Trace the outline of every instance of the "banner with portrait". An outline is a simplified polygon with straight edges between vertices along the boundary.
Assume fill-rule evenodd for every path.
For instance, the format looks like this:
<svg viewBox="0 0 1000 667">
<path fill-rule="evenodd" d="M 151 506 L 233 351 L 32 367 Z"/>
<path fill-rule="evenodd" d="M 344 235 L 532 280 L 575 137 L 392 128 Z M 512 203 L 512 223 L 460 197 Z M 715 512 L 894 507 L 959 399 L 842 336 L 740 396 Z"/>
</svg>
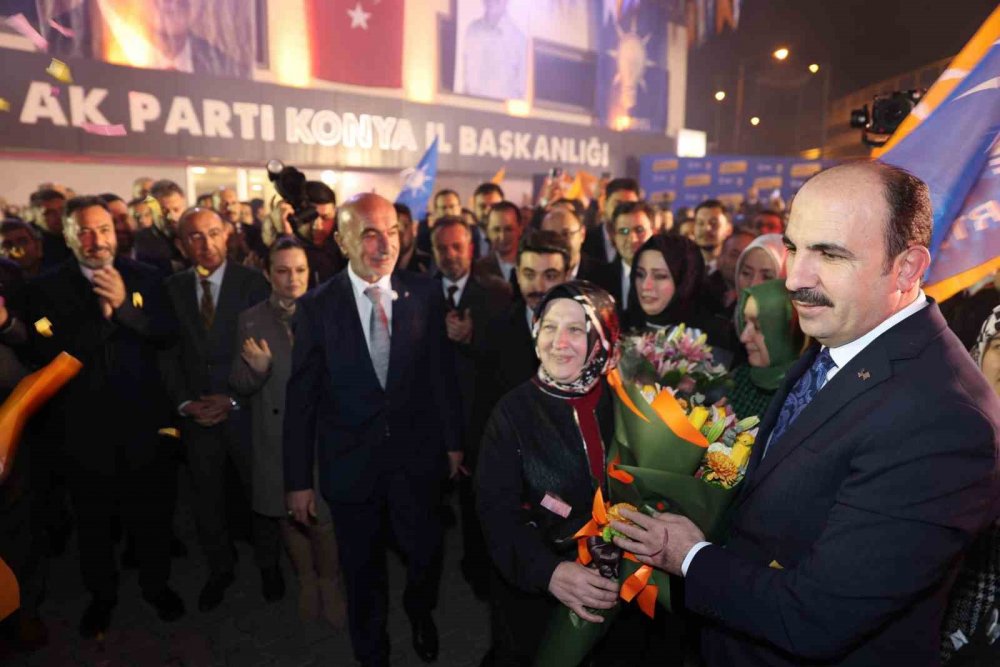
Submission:
<svg viewBox="0 0 1000 667">
<path fill-rule="evenodd" d="M 7 25 L 27 38 L 36 49 L 59 59 L 89 58 L 125 66 L 182 72 L 199 75 L 234 78 L 251 78 L 255 56 L 254 2 L 244 0 L 17 0 L 15 13 L 8 18 Z"/>
<path fill-rule="evenodd" d="M 668 103 L 667 28 L 670 11 L 667 3 L 655 0 L 633 0 L 620 3 L 606 3 L 598 19 L 597 72 L 595 109 L 602 125 L 617 130 L 664 131 L 666 127 Z"/>
<path fill-rule="evenodd" d="M 453 89 L 459 94 L 496 99 L 524 99 L 528 96 L 529 39 L 532 10 L 530 0 L 457 0 L 455 63 Z"/>
</svg>

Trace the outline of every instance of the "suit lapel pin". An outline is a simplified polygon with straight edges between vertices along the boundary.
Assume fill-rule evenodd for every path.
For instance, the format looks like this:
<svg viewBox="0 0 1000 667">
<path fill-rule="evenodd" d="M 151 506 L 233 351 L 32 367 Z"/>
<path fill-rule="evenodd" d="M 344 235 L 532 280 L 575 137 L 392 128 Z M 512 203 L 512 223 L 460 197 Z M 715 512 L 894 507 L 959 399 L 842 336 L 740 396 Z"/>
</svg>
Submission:
<svg viewBox="0 0 1000 667">
<path fill-rule="evenodd" d="M 857 373 L 857 377 L 863 381 L 867 381 L 870 377 L 870 373 L 865 369 L 863 369 Z"/>
<path fill-rule="evenodd" d="M 52 325 L 50 321 L 45 316 L 33 323 L 37 332 L 44 337 L 48 338 L 53 336 Z"/>
<path fill-rule="evenodd" d="M 133 307 L 138 308 L 143 308 L 143 298 L 140 292 L 133 292 L 132 297 L 132 303 Z"/>
</svg>

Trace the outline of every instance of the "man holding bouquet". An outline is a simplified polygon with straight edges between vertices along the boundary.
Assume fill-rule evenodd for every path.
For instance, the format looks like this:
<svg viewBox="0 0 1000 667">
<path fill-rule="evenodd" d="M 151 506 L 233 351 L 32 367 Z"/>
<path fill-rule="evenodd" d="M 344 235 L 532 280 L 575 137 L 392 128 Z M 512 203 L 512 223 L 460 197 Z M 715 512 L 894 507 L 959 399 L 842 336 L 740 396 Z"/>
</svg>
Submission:
<svg viewBox="0 0 1000 667">
<path fill-rule="evenodd" d="M 708 665 L 887 664 L 938 665 L 940 625 L 957 563 L 974 536 L 997 517 L 999 491 L 1000 402 L 943 320 L 936 304 L 925 296 L 919 284 L 930 262 L 931 204 L 926 184 L 903 170 L 877 161 L 836 166 L 810 180 L 796 196 L 784 241 L 789 251 L 786 284 L 804 332 L 819 342 L 789 372 L 763 419 L 743 486 L 734 503 L 726 546 L 708 543 L 694 523 L 679 515 L 622 513 L 638 525 L 610 524 L 625 535 L 614 540 L 643 562 L 686 578 L 685 605 L 709 620 L 703 635 L 703 652 Z"/>
</svg>

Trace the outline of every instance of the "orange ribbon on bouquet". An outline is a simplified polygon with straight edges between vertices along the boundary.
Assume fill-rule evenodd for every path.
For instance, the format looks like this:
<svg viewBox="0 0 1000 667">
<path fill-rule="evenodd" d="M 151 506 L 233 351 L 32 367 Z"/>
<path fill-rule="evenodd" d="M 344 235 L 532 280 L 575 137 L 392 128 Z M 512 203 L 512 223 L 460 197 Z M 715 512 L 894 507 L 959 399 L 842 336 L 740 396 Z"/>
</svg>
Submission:
<svg viewBox="0 0 1000 667">
<path fill-rule="evenodd" d="M 689 420 L 683 409 L 671 393 L 665 389 L 661 389 L 650 405 L 652 409 L 670 429 L 677 436 L 695 445 L 707 448 L 709 444 L 704 435 Z M 640 418 L 648 423 L 649 419 L 641 413 L 624 388 L 623 380 L 619 370 L 615 368 L 607 377 L 608 383 L 615 391 L 622 404 Z"/>
<path fill-rule="evenodd" d="M 641 610 L 650 618 L 654 618 L 658 589 L 657 585 L 648 583 L 653 571 L 649 565 L 641 565 L 638 570 L 627 578 L 622 584 L 619 595 L 625 602 L 631 602 L 634 598 Z M 585 567 L 592 562 L 592 557 L 586 543 L 588 538 L 602 535 L 604 529 L 609 523 L 608 508 L 603 498 L 602 490 L 598 488 L 594 496 L 591 520 L 574 535 L 578 545 L 578 562 Z M 609 465 L 609 475 L 620 475 L 632 478 L 629 474 L 619 470 L 615 466 L 617 459 Z M 635 556 L 629 552 L 623 550 L 623 558 L 634 562 L 638 562 Z"/>
</svg>

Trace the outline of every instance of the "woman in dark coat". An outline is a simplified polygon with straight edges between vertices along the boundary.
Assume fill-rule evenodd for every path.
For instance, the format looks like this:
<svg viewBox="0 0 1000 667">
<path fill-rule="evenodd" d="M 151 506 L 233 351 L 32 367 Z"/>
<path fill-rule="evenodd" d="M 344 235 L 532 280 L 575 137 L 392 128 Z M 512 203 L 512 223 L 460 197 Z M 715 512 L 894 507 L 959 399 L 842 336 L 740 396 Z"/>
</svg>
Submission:
<svg viewBox="0 0 1000 667">
<path fill-rule="evenodd" d="M 619 327 L 612 298 L 605 291 L 585 281 L 574 281 L 552 288 L 537 307 L 533 330 L 537 353 L 541 363 L 537 376 L 506 394 L 497 405 L 486 427 L 477 472 L 477 507 L 496 572 L 491 598 L 492 649 L 485 665 L 530 665 L 553 612 L 563 604 L 588 621 L 601 621 L 590 609 L 611 609 L 617 598 L 618 584 L 575 562 L 576 544 L 573 535 L 589 520 L 594 492 L 601 487 L 607 493 L 605 445 L 611 442 L 613 423 L 611 395 L 602 377 L 615 367 Z"/>
<path fill-rule="evenodd" d="M 626 311 L 626 328 L 642 330 L 661 329 L 680 324 L 699 329 L 707 335 L 709 344 L 714 348 L 717 363 L 729 364 L 739 344 L 730 321 L 712 313 L 705 296 L 705 265 L 699 248 L 690 240 L 682 236 L 656 234 L 646 241 L 635 255 L 632 271 L 632 285 Z"/>
</svg>

